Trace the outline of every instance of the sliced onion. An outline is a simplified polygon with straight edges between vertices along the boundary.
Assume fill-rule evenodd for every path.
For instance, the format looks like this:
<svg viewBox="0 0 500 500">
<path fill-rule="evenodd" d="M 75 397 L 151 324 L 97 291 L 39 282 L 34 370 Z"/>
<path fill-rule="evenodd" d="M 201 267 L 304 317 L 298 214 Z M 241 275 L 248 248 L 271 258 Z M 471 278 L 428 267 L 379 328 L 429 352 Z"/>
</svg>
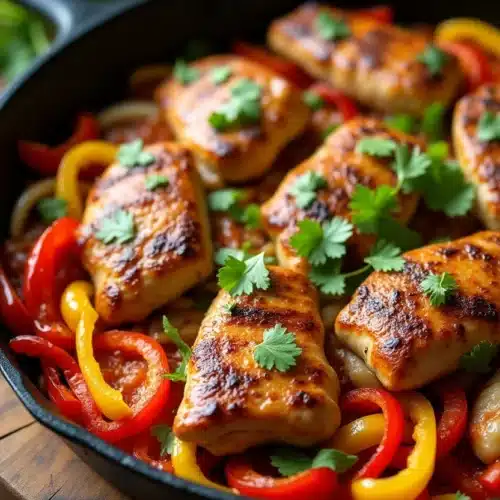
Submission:
<svg viewBox="0 0 500 500">
<path fill-rule="evenodd" d="M 158 114 L 159 110 L 157 105 L 151 101 L 134 101 L 130 100 L 117 103 L 101 111 L 97 116 L 101 128 L 104 132 L 118 125 L 131 124 L 135 122 L 145 120 L 149 118 L 155 118 Z"/>
</svg>

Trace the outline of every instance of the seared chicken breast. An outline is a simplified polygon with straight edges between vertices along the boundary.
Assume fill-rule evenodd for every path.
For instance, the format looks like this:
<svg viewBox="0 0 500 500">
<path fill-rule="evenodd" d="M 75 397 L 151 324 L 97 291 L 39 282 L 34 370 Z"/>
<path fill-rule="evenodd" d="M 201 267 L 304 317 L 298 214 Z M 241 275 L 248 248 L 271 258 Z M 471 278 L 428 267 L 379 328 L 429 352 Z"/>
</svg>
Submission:
<svg viewBox="0 0 500 500">
<path fill-rule="evenodd" d="M 340 417 L 337 401 L 339 388 L 336 374 L 326 360 L 323 348 L 324 331 L 319 312 L 315 289 L 303 274 L 277 267 L 269 267 L 271 285 L 267 291 L 257 290 L 253 294 L 233 297 L 221 289 L 202 323 L 188 366 L 185 393 L 174 423 L 174 432 L 181 440 L 195 442 L 217 456 L 241 452 L 254 445 L 272 442 L 282 442 L 299 446 L 310 446 L 330 437 L 339 425 Z M 254 350 L 263 340 L 264 331 L 279 324 L 294 334 L 296 345 L 303 350 L 296 360 L 296 365 L 284 372 L 262 368 L 254 358 Z M 233 304 L 228 313 L 227 304 Z"/>
<path fill-rule="evenodd" d="M 390 166 L 392 159 L 373 156 L 357 152 L 356 145 L 362 139 L 368 137 L 378 137 L 393 140 L 399 144 L 407 144 L 410 148 L 423 146 L 416 138 L 388 128 L 383 122 L 368 118 L 359 118 L 350 121 L 339 128 L 329 136 L 322 147 L 312 156 L 287 174 L 272 198 L 264 203 L 261 210 L 265 227 L 276 242 L 276 254 L 281 265 L 304 271 L 308 269 L 305 259 L 297 256 L 294 249 L 290 246 L 290 238 L 297 230 L 297 222 L 305 218 L 313 219 L 323 222 L 334 216 L 340 216 L 350 219 L 352 215 L 349 203 L 357 186 L 363 185 L 373 189 L 382 185 L 396 185 L 396 175 Z M 326 181 L 326 187 L 317 190 L 317 198 L 310 206 L 304 209 L 298 207 L 295 198 L 290 192 L 300 176 L 311 172 L 321 175 Z M 417 195 L 399 195 L 399 212 L 395 215 L 400 222 L 406 223 L 414 213 L 418 200 Z M 374 236 L 363 234 L 355 234 L 350 240 L 351 250 L 358 257 L 365 256 L 374 242 Z"/>
<path fill-rule="evenodd" d="M 397 391 L 418 388 L 433 380 L 457 369 L 460 357 L 481 341 L 500 342 L 500 289 L 496 285 L 500 279 L 500 233 L 485 231 L 448 243 L 430 245 L 404 254 L 405 266 L 402 272 L 373 272 L 358 289 L 349 304 L 342 310 L 337 318 L 335 328 L 337 337 L 365 361 L 386 388 Z M 422 292 L 421 283 L 430 272 L 439 275 L 444 272 L 451 274 L 457 283 L 457 288 L 443 306 L 432 306 L 429 297 Z"/>
<path fill-rule="evenodd" d="M 471 413 L 470 432 L 471 443 L 474 451 L 478 458 L 487 464 L 491 463 L 500 458 L 500 370 L 498 370 L 494 376 L 489 380 L 479 394 L 475 402 Z"/>
<path fill-rule="evenodd" d="M 439 74 L 433 74 L 419 58 L 431 41 L 428 36 L 419 32 L 403 29 L 390 24 L 382 24 L 360 13 L 343 11 L 314 3 L 307 3 L 286 16 L 273 22 L 268 33 L 268 42 L 275 51 L 291 59 L 315 77 L 328 80 L 336 88 L 366 105 L 387 112 L 421 114 L 429 104 L 438 101 L 448 106 L 458 93 L 463 79 L 459 65 L 455 57 L 448 57 Z M 343 24 L 342 34 L 332 42 L 324 33 L 329 27 L 321 29 L 322 19 L 326 15 Z"/>
<path fill-rule="evenodd" d="M 145 151 L 154 155 L 154 162 L 144 167 L 127 168 L 118 163 L 112 164 L 96 182 L 88 197 L 80 236 L 83 242 L 83 264 L 92 277 L 95 288 L 95 307 L 101 319 L 110 324 L 141 320 L 158 307 L 179 296 L 213 271 L 212 247 L 205 199 L 201 183 L 190 151 L 183 146 L 172 143 L 162 143 L 146 147 Z M 146 178 L 151 175 L 162 175 L 168 180 L 152 190 L 147 188 Z M 120 231 L 113 237 L 109 228 Z"/>
<path fill-rule="evenodd" d="M 477 186 L 477 209 L 479 217 L 488 228 L 496 230 L 500 229 L 500 140 L 482 140 L 478 134 L 478 122 L 487 112 L 497 117 L 500 113 L 500 84 L 488 84 L 481 87 L 475 92 L 462 98 L 458 103 L 454 112 L 452 131 L 454 148 L 459 162 L 466 178 Z"/>
<path fill-rule="evenodd" d="M 157 96 L 166 118 L 178 140 L 185 141 L 194 151 L 200 173 L 205 184 L 210 187 L 222 186 L 225 182 L 242 182 L 261 176 L 270 168 L 275 158 L 288 142 L 301 133 L 310 117 L 307 105 L 302 100 L 301 91 L 292 84 L 268 68 L 236 56 L 226 56 L 212 56 L 198 61 L 191 66 L 199 76 L 194 82 L 183 84 L 173 78 L 158 90 Z M 219 131 L 208 121 L 214 112 L 218 112 L 234 100 L 232 96 L 233 88 L 243 81 L 250 81 L 259 86 L 262 92 L 259 99 L 260 111 L 260 120 L 254 125 L 228 127 L 226 130 Z M 227 79 L 218 83 L 214 81 L 213 71 L 222 68 L 227 68 Z"/>
</svg>

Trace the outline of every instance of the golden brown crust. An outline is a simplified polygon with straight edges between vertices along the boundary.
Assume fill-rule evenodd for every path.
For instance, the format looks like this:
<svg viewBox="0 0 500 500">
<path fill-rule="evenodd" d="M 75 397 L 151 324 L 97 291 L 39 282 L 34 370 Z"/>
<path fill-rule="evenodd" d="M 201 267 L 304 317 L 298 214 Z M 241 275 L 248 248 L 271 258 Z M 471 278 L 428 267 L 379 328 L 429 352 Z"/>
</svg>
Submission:
<svg viewBox="0 0 500 500">
<path fill-rule="evenodd" d="M 375 373 L 384 386 L 391 390 L 404 390 L 420 387 L 436 378 L 456 370 L 460 357 L 480 341 L 487 340 L 497 343 L 500 339 L 500 233 L 484 231 L 449 243 L 431 245 L 403 254 L 406 262 L 403 272 L 373 272 L 358 289 L 350 302 L 341 312 L 337 318 L 335 327 L 337 336 L 362 358 Z M 448 271 L 455 279 L 459 287 L 451 296 L 446 305 L 438 307 L 431 306 L 429 299 L 420 289 L 420 282 L 431 272 L 438 274 Z"/>
<path fill-rule="evenodd" d="M 488 112 L 495 114 L 500 113 L 500 84 L 488 84 L 480 87 L 477 91 L 462 98 L 455 108 L 453 120 L 453 142 L 457 157 L 466 177 L 477 186 L 478 214 L 487 227 L 496 230 L 500 229 L 500 140 L 486 142 L 479 140 L 477 136 L 478 122 L 483 113 Z"/>
<path fill-rule="evenodd" d="M 282 442 L 303 446 L 312 445 L 332 435 L 339 423 L 339 411 L 336 403 L 339 389 L 336 374 L 326 360 L 323 349 L 324 331 L 319 314 L 316 291 L 303 275 L 282 268 L 270 267 L 271 286 L 267 292 L 259 290 L 250 295 L 232 298 L 224 291 L 220 291 L 202 323 L 188 367 L 188 378 L 183 399 L 174 423 L 174 431 L 181 439 L 195 442 L 217 455 L 236 453 L 258 444 L 270 442 Z M 295 334 L 297 343 L 303 350 L 297 361 L 297 365 L 285 373 L 261 368 L 253 358 L 254 347 L 262 341 L 264 331 L 279 323 Z M 230 315 L 223 307 L 230 302 L 236 303 Z"/>
<path fill-rule="evenodd" d="M 88 197 L 81 232 L 83 246 L 83 264 L 92 276 L 95 287 L 95 305 L 100 317 L 108 323 L 115 324 L 142 319 L 154 309 L 173 299 L 211 273 L 212 269 L 212 251 L 204 195 L 192 157 L 188 149 L 173 143 L 161 143 L 144 148 L 156 157 L 156 162 L 146 167 L 125 168 L 118 163 L 112 164 L 96 182 Z M 132 241 L 122 244 L 114 243 L 106 245 L 94 236 L 104 219 L 120 210 L 125 210 L 133 215 L 136 233 Z M 152 191 L 146 189 L 145 178 L 152 173 L 164 175 L 169 179 L 169 183 Z"/>
<path fill-rule="evenodd" d="M 454 57 L 450 57 L 440 75 L 433 76 L 424 64 L 417 60 L 417 56 L 424 51 L 430 40 L 428 36 L 417 31 L 406 30 L 389 24 L 381 24 L 358 13 L 338 10 L 322 5 L 309 3 L 304 5 L 285 17 L 274 22 L 271 26 L 268 37 L 271 46 L 278 52 L 292 59 L 313 75 L 330 81 L 333 86 L 371 107 L 388 112 L 405 112 L 420 115 L 429 104 L 438 101 L 448 105 L 459 91 L 463 77 L 458 62 Z M 351 35 L 334 43 L 321 39 L 314 26 L 315 20 L 320 12 L 329 12 L 333 15 L 344 20 L 351 30 Z"/>
<path fill-rule="evenodd" d="M 362 154 L 355 151 L 356 145 L 361 138 L 374 136 L 384 138 L 390 138 L 399 143 L 422 147 L 422 143 L 413 137 L 388 128 L 383 122 L 369 118 L 357 118 L 340 127 L 328 137 L 323 146 L 310 158 L 288 173 L 273 197 L 262 206 L 263 223 L 270 235 L 278 240 L 277 253 L 282 266 L 305 269 L 303 259 L 297 259 L 293 250 L 289 244 L 289 239 L 297 231 L 296 222 L 306 218 L 317 220 L 322 222 L 334 216 L 340 216 L 350 219 L 352 215 L 348 205 L 357 186 L 364 185 L 373 188 L 383 185 L 396 185 L 396 176 L 390 165 L 391 160 Z M 309 171 L 313 171 L 323 176 L 329 186 L 319 190 L 316 200 L 306 209 L 299 208 L 289 191 L 299 177 Z M 401 209 L 396 217 L 405 224 L 414 213 L 418 199 L 415 195 L 399 195 L 399 201 Z M 365 256 L 374 242 L 374 237 L 356 233 L 350 241 L 351 249 L 357 257 Z"/>
<path fill-rule="evenodd" d="M 309 117 L 308 107 L 303 103 L 300 90 L 267 68 L 236 56 L 222 55 L 205 58 L 196 62 L 192 65 L 200 71 L 200 78 L 191 84 L 183 86 L 173 78 L 157 91 L 157 98 L 164 113 L 178 140 L 186 141 L 194 151 L 203 180 L 209 186 L 223 185 L 224 181 L 233 182 L 241 182 L 261 176 L 270 168 L 275 158 L 288 142 L 301 133 L 305 127 Z M 259 124 L 229 131 L 217 132 L 210 124 L 208 120 L 211 114 L 230 99 L 231 87 L 241 78 L 251 79 L 262 87 L 262 118 Z M 210 75 L 212 69 L 222 65 L 230 67 L 233 75 L 225 82 L 216 86 Z"/>
</svg>

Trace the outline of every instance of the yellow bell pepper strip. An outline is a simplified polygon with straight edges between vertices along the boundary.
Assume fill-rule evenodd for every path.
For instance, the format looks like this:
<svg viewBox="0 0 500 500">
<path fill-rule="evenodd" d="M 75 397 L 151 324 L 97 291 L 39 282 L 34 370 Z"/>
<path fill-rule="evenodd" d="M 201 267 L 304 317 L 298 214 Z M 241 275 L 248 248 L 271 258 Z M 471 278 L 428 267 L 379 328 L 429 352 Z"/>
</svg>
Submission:
<svg viewBox="0 0 500 500">
<path fill-rule="evenodd" d="M 83 212 L 82 203 L 78 182 L 79 171 L 95 164 L 107 166 L 114 162 L 117 152 L 117 146 L 104 141 L 87 141 L 76 146 L 69 150 L 64 156 L 57 172 L 56 183 L 56 197 L 67 201 L 68 215 L 73 218 L 80 220 Z"/>
<path fill-rule="evenodd" d="M 435 33 L 435 39 L 437 43 L 465 40 L 470 40 L 474 42 L 484 49 L 500 57 L 500 30 L 489 24 L 478 19 L 470 18 L 452 18 L 440 23 L 437 27 Z"/>
<path fill-rule="evenodd" d="M 70 284 L 65 290 L 61 298 L 61 312 L 64 319 L 70 328 L 76 332 L 75 338 L 78 363 L 91 394 L 102 413 L 111 420 L 119 420 L 132 415 L 132 410 L 124 401 L 121 392 L 114 389 L 105 382 L 99 365 L 95 359 L 93 352 L 92 340 L 95 326 L 98 316 L 89 299 L 93 291 L 92 287 L 88 282 L 77 281 Z"/>
<path fill-rule="evenodd" d="M 366 478 L 352 481 L 351 492 L 354 500 L 399 500 L 403 498 L 408 500 L 415 499 L 425 488 L 432 476 L 434 468 L 436 452 L 436 421 L 432 406 L 425 397 L 417 393 L 410 393 L 399 396 L 400 401 L 415 425 L 413 436 L 416 444 L 408 458 L 407 468 L 391 477 L 376 479 Z"/>
<path fill-rule="evenodd" d="M 171 457 L 174 470 L 176 475 L 180 477 L 202 485 L 220 490 L 229 493 L 237 493 L 236 491 L 211 481 L 204 475 L 197 463 L 196 450 L 197 447 L 195 443 L 181 441 L 177 436 L 174 440 L 173 451 Z"/>
<path fill-rule="evenodd" d="M 385 417 L 381 414 L 373 414 L 356 419 L 338 429 L 328 447 L 341 450 L 344 453 L 356 455 L 362 451 L 378 445 L 381 441 L 384 434 L 385 426 Z"/>
</svg>

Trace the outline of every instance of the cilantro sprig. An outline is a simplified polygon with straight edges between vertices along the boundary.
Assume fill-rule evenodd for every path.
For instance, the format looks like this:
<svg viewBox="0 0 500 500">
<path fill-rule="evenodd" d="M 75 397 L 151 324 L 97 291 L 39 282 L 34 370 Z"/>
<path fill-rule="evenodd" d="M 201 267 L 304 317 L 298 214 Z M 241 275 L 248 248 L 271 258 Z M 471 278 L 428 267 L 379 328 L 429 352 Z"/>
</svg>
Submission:
<svg viewBox="0 0 500 500">
<path fill-rule="evenodd" d="M 228 188 L 212 192 L 208 196 L 208 205 L 210 210 L 216 212 L 226 212 L 237 222 L 244 224 L 247 228 L 254 229 L 261 227 L 261 219 L 260 206 L 254 203 L 243 205 L 242 203 L 245 199 L 246 195 L 244 190 Z"/>
<path fill-rule="evenodd" d="M 136 139 L 128 143 L 122 144 L 119 149 L 117 154 L 117 158 L 120 164 L 128 168 L 131 168 L 139 166 L 147 166 L 155 162 L 155 156 L 151 153 L 143 150 L 144 144 L 142 139 Z"/>
<path fill-rule="evenodd" d="M 160 444 L 160 457 L 167 455 L 172 455 L 173 451 L 175 436 L 171 428 L 167 425 L 156 425 L 151 428 L 151 435 L 157 438 L 157 439 Z"/>
<path fill-rule="evenodd" d="M 421 290 L 428 296 L 432 306 L 439 306 L 445 304 L 452 292 L 457 289 L 457 285 L 456 281 L 452 275 L 446 272 L 437 275 L 433 273 L 428 274 L 420 284 Z"/>
<path fill-rule="evenodd" d="M 314 22 L 314 26 L 320 37 L 328 41 L 333 41 L 345 38 L 351 36 L 351 30 L 345 21 L 335 16 L 331 13 L 324 11 L 318 14 Z"/>
<path fill-rule="evenodd" d="M 196 81 L 200 78 L 200 71 L 196 68 L 187 64 L 185 60 L 176 60 L 173 71 L 173 75 L 176 80 L 184 86 L 188 85 Z"/>
<path fill-rule="evenodd" d="M 426 46 L 424 51 L 417 55 L 417 60 L 422 63 L 426 66 L 429 72 L 433 77 L 441 74 L 444 67 L 451 57 L 445 52 L 435 45 L 430 44 Z"/>
<path fill-rule="evenodd" d="M 461 356 L 460 361 L 460 367 L 468 372 L 484 374 L 491 371 L 491 363 L 498 353 L 499 346 L 487 341 L 481 341 L 472 348 L 470 352 Z"/>
<path fill-rule="evenodd" d="M 172 325 L 166 316 L 163 316 L 162 321 L 164 333 L 173 342 L 180 352 L 182 358 L 181 362 L 174 372 L 164 374 L 164 377 L 172 381 L 186 381 L 186 371 L 187 365 L 192 353 L 191 349 L 184 341 L 181 337 L 177 328 Z"/>
<path fill-rule="evenodd" d="M 226 82 L 230 78 L 232 74 L 232 70 L 230 66 L 224 65 L 226 66 L 218 66 L 212 69 L 211 74 L 211 80 L 215 85 L 219 85 Z"/>
<path fill-rule="evenodd" d="M 342 473 L 348 470 L 357 462 L 358 458 L 354 455 L 347 454 L 335 449 L 321 449 L 313 456 L 301 450 L 290 448 L 277 448 L 271 457 L 271 463 L 279 472 L 283 476 L 289 477 L 307 470 L 317 468 L 328 468 L 338 473 Z"/>
<path fill-rule="evenodd" d="M 295 334 L 289 331 L 279 323 L 273 327 L 265 330 L 263 334 L 263 341 L 254 348 L 253 356 L 258 365 L 268 370 L 275 368 L 281 372 L 286 372 L 292 367 L 296 365 L 296 358 L 302 353 L 302 348 L 297 346 L 296 341 Z"/>
<path fill-rule="evenodd" d="M 220 268 L 217 274 L 219 286 L 228 292 L 232 296 L 236 296 L 244 294 L 251 294 L 256 289 L 268 290 L 270 283 L 269 272 L 265 264 L 265 254 L 262 252 L 254 256 L 245 260 L 238 259 L 232 256 L 228 256 L 224 263 L 224 267 Z"/>
<path fill-rule="evenodd" d="M 169 184 L 169 180 L 166 176 L 159 174 L 149 174 L 145 179 L 145 186 L 147 190 L 152 191 L 153 191 L 160 187 L 166 186 Z"/>
<path fill-rule="evenodd" d="M 130 212 L 120 209 L 101 220 L 99 229 L 95 233 L 95 237 L 99 240 L 106 244 L 116 243 L 123 244 L 128 242 L 134 239 L 136 231 L 133 215 Z"/>
<path fill-rule="evenodd" d="M 477 138 L 481 141 L 485 142 L 489 142 L 497 140 L 500 140 L 500 113 L 495 114 L 489 111 L 485 111 L 480 117 L 477 127 Z"/>
<path fill-rule="evenodd" d="M 309 207 L 313 202 L 315 200 L 317 191 L 322 188 L 327 186 L 326 178 L 314 171 L 309 171 L 304 174 L 297 177 L 295 183 L 289 190 L 289 194 L 295 197 L 295 201 L 298 207 L 304 209 Z"/>
<path fill-rule="evenodd" d="M 307 104 L 312 111 L 316 111 L 323 108 L 325 104 L 324 100 L 318 93 L 308 90 L 303 93 L 302 98 L 303 96 L 303 101 Z"/>
<path fill-rule="evenodd" d="M 383 157 L 387 157 L 392 155 L 396 149 L 396 143 L 394 140 L 385 138 L 377 137 L 365 137 L 357 142 L 356 147 L 356 152 L 367 154 L 373 156 Z"/>
</svg>

